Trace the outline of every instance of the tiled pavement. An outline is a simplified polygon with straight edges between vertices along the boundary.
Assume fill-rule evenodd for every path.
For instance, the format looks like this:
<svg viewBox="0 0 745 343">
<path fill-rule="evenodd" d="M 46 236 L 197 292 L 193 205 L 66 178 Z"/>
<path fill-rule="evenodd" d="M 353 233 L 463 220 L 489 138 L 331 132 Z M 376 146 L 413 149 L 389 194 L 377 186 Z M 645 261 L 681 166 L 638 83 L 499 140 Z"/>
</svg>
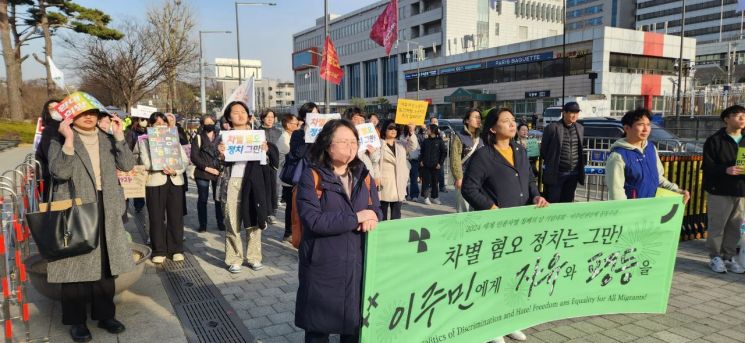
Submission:
<svg viewBox="0 0 745 343">
<path fill-rule="evenodd" d="M 703 240 L 680 243 L 668 312 L 664 315 L 632 314 L 584 317 L 543 324 L 526 330 L 529 342 L 594 342 L 670 342 L 745 342 L 745 275 L 715 275 L 708 269 Z M 187 196 L 189 212 L 186 218 L 186 245 L 198 260 L 200 265 L 236 311 L 257 342 L 302 342 L 303 332 L 294 326 L 294 304 L 297 288 L 297 251 L 281 241 L 283 226 L 281 221 L 264 231 L 262 245 L 265 269 L 257 272 L 246 268 L 239 274 L 228 274 L 223 261 L 224 241 L 222 233 L 216 231 L 212 214 L 208 232 L 199 234 L 193 229 L 198 226 L 196 214 L 196 193 L 192 189 Z M 452 206 L 426 206 L 408 202 L 403 209 L 403 217 L 440 214 L 452 212 Z M 454 192 L 442 195 L 443 204 L 454 204 Z M 284 218 L 280 207 L 279 219 Z"/>
</svg>

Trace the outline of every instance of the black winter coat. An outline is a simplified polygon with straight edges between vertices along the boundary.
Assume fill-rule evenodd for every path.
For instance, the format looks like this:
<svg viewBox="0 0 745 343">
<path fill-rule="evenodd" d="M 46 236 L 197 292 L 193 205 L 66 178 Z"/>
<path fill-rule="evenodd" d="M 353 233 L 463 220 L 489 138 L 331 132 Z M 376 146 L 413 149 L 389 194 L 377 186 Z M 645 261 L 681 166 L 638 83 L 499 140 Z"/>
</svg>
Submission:
<svg viewBox="0 0 745 343">
<path fill-rule="evenodd" d="M 447 148 L 442 138 L 438 136 L 436 137 L 427 137 L 422 144 L 419 161 L 424 167 L 431 168 L 435 168 L 439 164 L 442 168 L 445 160 L 447 157 Z"/>
<path fill-rule="evenodd" d="M 368 173 L 362 163 L 353 173 L 351 197 L 344 192 L 340 179 L 327 167 L 313 166 L 319 172 L 321 188 L 323 192 L 319 201 L 310 168 L 306 168 L 299 182 L 296 205 L 303 229 L 303 233 L 298 253 L 299 261 L 299 287 L 297 293 L 295 317 L 295 325 L 307 331 L 325 333 L 355 334 L 359 332 L 361 325 L 361 300 L 365 234 L 357 231 L 358 225 L 356 213 L 367 208 L 376 212 L 378 219 L 382 218 L 378 193 L 373 179 L 369 190 L 366 186 L 364 180 Z M 373 205 L 368 205 L 371 199 Z"/>
<path fill-rule="evenodd" d="M 50 192 L 49 186 L 50 177 L 48 153 L 49 153 L 49 146 L 54 139 L 62 144 L 64 143 L 62 136 L 58 132 L 59 122 L 52 120 L 50 122 L 45 124 L 41 134 L 41 138 L 35 154 L 35 159 L 41 164 L 41 181 L 45 181 L 41 201 L 46 201 Z"/>
<path fill-rule="evenodd" d="M 494 205 L 500 208 L 505 208 L 521 206 L 532 204 L 532 199 L 539 195 L 526 150 L 512 140 L 509 145 L 512 147 L 515 165 L 513 166 L 491 145 L 485 146 L 477 150 L 472 156 L 464 173 L 461 192 L 464 199 L 476 210 L 488 210 Z"/>
<path fill-rule="evenodd" d="M 544 131 L 541 143 L 540 152 L 540 157 L 544 160 L 543 165 L 544 169 L 542 179 L 543 183 L 547 185 L 552 185 L 558 183 L 561 153 L 561 148 L 566 127 L 561 119 L 560 121 L 549 124 Z M 575 123 L 578 138 L 579 160 L 577 165 L 579 177 L 579 183 L 584 185 L 585 179 L 584 167 L 585 163 L 583 137 L 584 139 L 584 128 L 580 123 Z"/>
<path fill-rule="evenodd" d="M 705 140 L 703 152 L 703 187 L 705 191 L 715 195 L 739 197 L 745 197 L 745 175 L 733 176 L 726 173 L 727 168 L 735 165 L 737 157 L 738 148 L 745 148 L 745 139 L 740 141 L 739 146 L 726 132 L 724 127 Z"/>
<path fill-rule="evenodd" d="M 214 181 L 218 179 L 219 175 L 214 175 L 207 172 L 204 170 L 208 167 L 216 169 L 220 171 L 222 167 L 222 163 L 219 158 L 219 153 L 217 149 L 219 136 L 216 132 L 214 135 L 214 140 L 210 141 L 206 133 L 202 132 L 192 140 L 191 147 L 191 162 L 195 165 L 194 178 L 198 179 Z"/>
</svg>

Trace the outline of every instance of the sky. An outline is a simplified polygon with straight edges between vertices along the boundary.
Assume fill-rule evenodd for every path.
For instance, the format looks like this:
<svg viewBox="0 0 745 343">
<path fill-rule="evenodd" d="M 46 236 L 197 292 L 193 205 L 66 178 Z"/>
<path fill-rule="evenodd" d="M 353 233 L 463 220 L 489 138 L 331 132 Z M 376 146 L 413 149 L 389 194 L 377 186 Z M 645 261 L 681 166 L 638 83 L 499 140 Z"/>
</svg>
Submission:
<svg viewBox="0 0 745 343">
<path fill-rule="evenodd" d="M 258 59 L 262 61 L 263 73 L 264 78 L 279 79 L 285 81 L 293 81 L 293 74 L 291 66 L 292 35 L 314 25 L 317 18 L 323 17 L 323 0 L 265 0 L 275 2 L 278 6 L 239 6 L 241 49 L 241 59 Z M 194 30 L 195 39 L 198 39 L 198 31 L 231 31 L 231 34 L 203 34 L 203 43 L 204 57 L 208 63 L 214 63 L 215 57 L 236 58 L 235 9 L 233 0 L 181 0 L 193 8 L 197 23 Z M 112 17 L 111 26 L 116 28 L 125 22 L 135 20 L 145 21 L 147 9 L 169 0 L 76 0 L 80 5 L 100 9 Z M 376 2 L 379 0 L 329 0 L 329 12 L 335 14 L 344 14 Z M 65 79 L 77 79 L 66 66 L 70 63 L 59 39 L 55 38 L 53 58 L 56 64 L 65 74 Z M 45 69 L 30 56 L 23 64 L 23 79 L 27 80 L 45 77 Z M 36 52 L 38 56 L 43 56 L 43 40 L 38 39 L 23 48 L 22 53 L 29 54 Z M 5 69 L 0 67 L 0 77 L 5 78 Z"/>
</svg>

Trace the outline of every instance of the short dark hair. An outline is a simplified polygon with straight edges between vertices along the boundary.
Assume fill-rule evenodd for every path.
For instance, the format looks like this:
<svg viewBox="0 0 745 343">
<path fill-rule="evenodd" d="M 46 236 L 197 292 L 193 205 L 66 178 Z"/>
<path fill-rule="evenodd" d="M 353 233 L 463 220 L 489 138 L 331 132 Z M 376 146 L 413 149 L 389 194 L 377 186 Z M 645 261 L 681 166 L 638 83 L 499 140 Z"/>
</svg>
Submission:
<svg viewBox="0 0 745 343">
<path fill-rule="evenodd" d="M 391 119 L 386 119 L 382 121 L 381 120 L 380 126 L 379 135 L 381 139 L 385 139 L 386 137 L 387 129 L 391 124 L 395 125 L 395 121 Z M 397 138 L 400 135 L 401 131 L 401 127 L 398 125 L 396 125 L 396 134 Z"/>
<path fill-rule="evenodd" d="M 281 121 L 282 127 L 286 129 L 290 121 L 294 118 L 299 120 L 299 119 L 296 115 L 289 113 L 285 113 L 283 116 Z"/>
<path fill-rule="evenodd" d="M 345 119 L 335 119 L 327 122 L 323 127 L 321 131 L 318 135 L 315 141 L 311 146 L 309 151 L 311 163 L 328 168 L 332 168 L 331 160 L 327 150 L 332 143 L 333 136 L 337 129 L 341 127 L 345 127 L 353 131 L 355 139 L 359 140 L 359 135 L 354 125 L 349 121 Z M 363 164 L 355 154 L 355 158 L 349 164 L 349 169 L 354 170 Z"/>
<path fill-rule="evenodd" d="M 246 104 L 241 101 L 231 101 L 226 107 L 223 114 L 223 118 L 231 127 L 232 129 L 233 124 L 230 118 L 230 116 L 231 110 L 234 105 L 239 105 L 243 107 L 249 116 L 250 118 L 251 114 L 251 113 L 249 109 Z"/>
<path fill-rule="evenodd" d="M 308 113 L 312 113 L 314 109 L 318 109 L 318 106 L 313 102 L 306 102 L 299 108 L 298 113 L 299 120 L 305 122 L 306 114 Z"/>
<path fill-rule="evenodd" d="M 439 136 L 439 129 L 438 125 L 433 124 L 429 124 L 431 125 L 428 125 L 428 129 L 429 129 L 431 134 L 434 134 Z"/>
<path fill-rule="evenodd" d="M 166 116 L 163 112 L 153 112 L 150 116 L 150 117 L 148 121 L 150 125 L 154 125 L 158 118 L 159 118 L 165 122 L 168 123 L 168 120 Z"/>
<path fill-rule="evenodd" d="M 494 108 L 489 111 L 487 115 L 483 126 L 482 135 L 482 139 L 485 145 L 491 146 L 496 144 L 496 134 L 491 133 L 490 129 L 499 121 L 500 114 L 506 112 L 510 114 L 514 117 L 514 113 L 510 109 L 506 108 Z"/>
<path fill-rule="evenodd" d="M 373 112 L 368 115 L 368 119 L 374 116 L 378 118 L 380 121 L 381 116 L 380 118 L 380 115 L 374 112 Z"/>
<path fill-rule="evenodd" d="M 354 116 L 360 116 L 366 119 L 367 119 L 367 117 L 362 111 L 359 107 L 351 107 L 344 111 L 343 119 L 345 119 L 351 121 Z"/>
<path fill-rule="evenodd" d="M 622 125 L 631 127 L 638 121 L 642 119 L 642 117 L 647 117 L 651 122 L 652 118 L 652 114 L 648 109 L 644 108 L 637 108 L 637 109 L 629 111 L 622 117 L 621 121 Z"/>
<path fill-rule="evenodd" d="M 268 115 L 270 113 L 274 114 L 276 121 L 276 113 L 272 110 L 270 109 L 266 109 L 260 113 L 260 119 L 263 125 L 264 118 L 265 119 Z"/>
<path fill-rule="evenodd" d="M 740 105 L 733 105 L 723 110 L 720 115 L 721 120 L 725 120 L 724 119 L 736 114 L 741 113 L 745 113 L 745 107 L 744 107 Z"/>
</svg>

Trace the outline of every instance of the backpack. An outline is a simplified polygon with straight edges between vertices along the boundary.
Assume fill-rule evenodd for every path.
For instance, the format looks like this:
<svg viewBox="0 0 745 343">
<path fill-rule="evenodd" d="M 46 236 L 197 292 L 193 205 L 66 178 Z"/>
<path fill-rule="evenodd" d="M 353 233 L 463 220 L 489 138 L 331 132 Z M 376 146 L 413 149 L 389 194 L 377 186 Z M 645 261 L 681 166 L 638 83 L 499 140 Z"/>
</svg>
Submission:
<svg viewBox="0 0 745 343">
<path fill-rule="evenodd" d="M 292 205 L 291 218 L 292 246 L 297 249 L 300 245 L 302 234 L 302 227 L 299 215 L 297 209 L 297 197 L 298 185 L 294 185 L 292 192 Z M 313 179 L 317 198 L 320 200 L 323 194 L 323 190 L 321 188 L 320 175 L 316 170 L 311 168 L 311 172 Z M 365 178 L 365 185 L 369 193 L 368 200 L 368 206 L 372 206 L 372 199 L 370 194 L 371 184 L 371 179 L 369 173 Z"/>
</svg>

